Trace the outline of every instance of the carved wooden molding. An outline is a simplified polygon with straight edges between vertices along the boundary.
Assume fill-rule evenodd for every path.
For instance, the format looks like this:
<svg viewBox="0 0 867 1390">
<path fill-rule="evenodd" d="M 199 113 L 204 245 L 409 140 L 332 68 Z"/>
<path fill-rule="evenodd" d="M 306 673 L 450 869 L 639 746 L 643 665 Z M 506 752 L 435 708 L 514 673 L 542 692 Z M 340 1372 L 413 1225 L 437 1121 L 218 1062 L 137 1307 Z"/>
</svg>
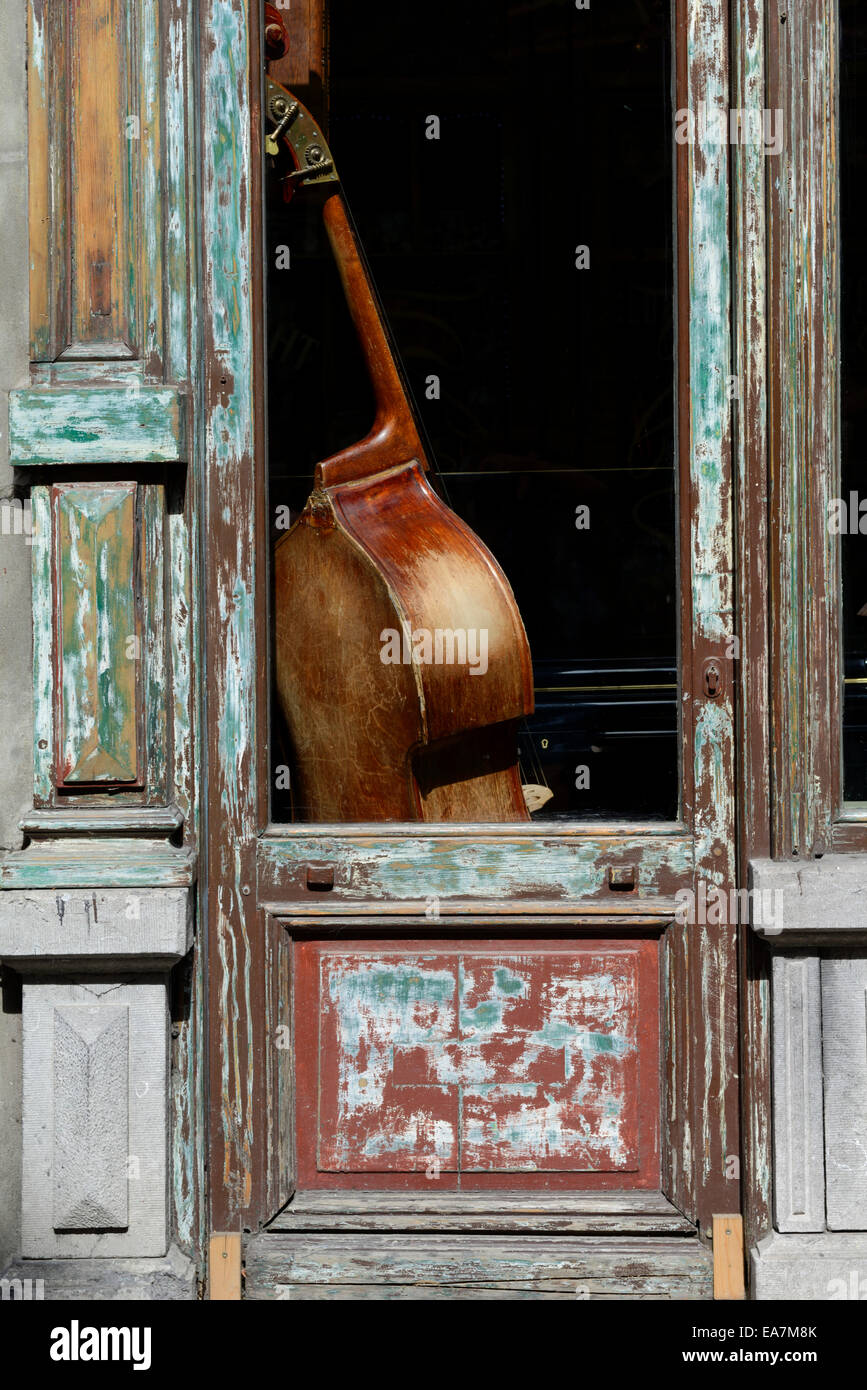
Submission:
<svg viewBox="0 0 867 1390">
<path fill-rule="evenodd" d="M 108 480 L 104 482 L 66 482 L 32 488 L 34 592 L 35 769 L 37 805 L 54 803 L 59 790 L 84 795 L 121 791 L 142 805 L 161 803 L 167 794 L 167 738 L 168 638 L 165 606 L 166 524 L 164 488 L 158 484 Z"/>
<path fill-rule="evenodd" d="M 164 356 L 162 273 L 164 237 L 155 233 L 160 226 L 159 184 L 164 155 L 159 99 L 161 41 L 157 0 L 30 0 L 30 71 L 29 75 L 31 275 L 31 350 L 34 360 L 96 361 L 142 359 L 150 375 L 159 376 Z"/>
<path fill-rule="evenodd" d="M 139 600 L 142 588 L 138 539 L 140 519 L 136 484 L 70 483 L 52 488 L 55 529 L 57 590 L 56 599 L 58 722 L 59 744 L 55 774 L 59 785 L 103 783 L 141 785 L 141 725 L 143 717 L 140 672 L 143 633 Z"/>
</svg>

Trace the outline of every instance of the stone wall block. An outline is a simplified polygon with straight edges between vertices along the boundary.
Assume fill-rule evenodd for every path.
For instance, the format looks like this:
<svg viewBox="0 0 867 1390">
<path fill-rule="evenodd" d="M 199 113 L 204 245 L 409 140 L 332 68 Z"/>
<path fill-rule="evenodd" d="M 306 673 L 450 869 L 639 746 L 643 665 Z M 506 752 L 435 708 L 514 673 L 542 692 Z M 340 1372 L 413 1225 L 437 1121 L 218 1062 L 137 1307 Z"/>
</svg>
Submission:
<svg viewBox="0 0 867 1390">
<path fill-rule="evenodd" d="M 822 1085 L 822 1029 L 819 957 L 799 953 L 776 955 L 773 964 L 773 1051 L 775 1223 L 778 1230 L 786 1232 L 818 1231 L 824 1228 L 825 1216 Z"/>
<path fill-rule="evenodd" d="M 166 975 L 133 974 L 118 978 L 102 975 L 79 978 L 38 976 L 24 981 L 24 1162 L 22 1216 L 22 1254 L 30 1258 L 165 1255 L 170 1242 L 167 1171 L 169 1108 L 169 1023 Z"/>
<path fill-rule="evenodd" d="M 831 1230 L 867 1230 L 867 957 L 853 954 L 835 959 L 823 959 L 821 969 L 822 1010 L 824 1037 L 825 1153 L 827 1193 L 827 1224 Z"/>
</svg>

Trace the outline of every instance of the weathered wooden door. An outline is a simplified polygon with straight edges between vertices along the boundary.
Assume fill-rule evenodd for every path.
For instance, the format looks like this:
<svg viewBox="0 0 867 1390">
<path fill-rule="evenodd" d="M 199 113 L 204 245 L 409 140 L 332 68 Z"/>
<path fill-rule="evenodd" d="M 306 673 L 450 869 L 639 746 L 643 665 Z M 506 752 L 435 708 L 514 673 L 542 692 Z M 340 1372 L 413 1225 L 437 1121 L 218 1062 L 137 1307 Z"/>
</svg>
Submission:
<svg viewBox="0 0 867 1390">
<path fill-rule="evenodd" d="M 707 1297 L 712 1214 L 739 1210 L 740 1148 L 736 1072 L 737 920 L 727 907 L 734 882 L 731 376 L 728 152 L 702 124 L 674 117 L 728 106 L 727 13 L 723 4 L 615 5 L 610 15 L 551 4 L 533 13 L 485 5 L 467 30 L 455 6 L 409 35 L 391 6 L 375 43 L 351 5 L 330 5 L 331 71 L 326 73 L 318 2 L 292 6 L 293 51 L 271 71 L 325 120 L 383 287 L 454 507 L 489 543 L 513 581 L 534 650 L 537 710 L 520 737 L 525 780 L 553 792 L 549 808 L 524 825 L 309 824 L 291 798 L 291 760 L 269 697 L 269 539 L 303 502 L 316 452 L 369 424 L 326 267 L 301 213 L 269 203 L 259 80 L 260 8 L 208 0 L 203 62 L 208 135 L 203 144 L 206 595 L 211 1186 L 212 1229 L 248 1231 L 247 1296 L 339 1296 L 362 1283 L 373 1297 L 434 1282 L 553 1293 L 626 1289 L 629 1278 L 669 1296 Z M 605 89 L 607 48 L 627 74 L 628 96 Z M 440 59 L 451 38 L 462 47 L 444 83 Z M 437 277 L 434 314 L 421 275 Z"/>
</svg>

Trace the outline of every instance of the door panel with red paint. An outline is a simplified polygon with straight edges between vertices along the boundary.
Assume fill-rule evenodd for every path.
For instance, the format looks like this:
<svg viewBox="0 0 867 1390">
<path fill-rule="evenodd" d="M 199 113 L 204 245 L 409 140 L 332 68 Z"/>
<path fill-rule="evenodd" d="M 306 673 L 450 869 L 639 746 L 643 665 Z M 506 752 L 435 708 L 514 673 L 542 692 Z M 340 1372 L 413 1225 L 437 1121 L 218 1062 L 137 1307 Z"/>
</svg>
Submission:
<svg viewBox="0 0 867 1390">
<path fill-rule="evenodd" d="M 298 1026 L 299 1174 L 301 1186 L 420 1186 L 434 1179 L 445 1188 L 643 1186 L 658 1184 L 658 1019 L 657 942 L 641 940 L 615 943 L 585 941 L 492 944 L 438 943 L 307 942 L 296 947 L 296 1003 Z"/>
</svg>

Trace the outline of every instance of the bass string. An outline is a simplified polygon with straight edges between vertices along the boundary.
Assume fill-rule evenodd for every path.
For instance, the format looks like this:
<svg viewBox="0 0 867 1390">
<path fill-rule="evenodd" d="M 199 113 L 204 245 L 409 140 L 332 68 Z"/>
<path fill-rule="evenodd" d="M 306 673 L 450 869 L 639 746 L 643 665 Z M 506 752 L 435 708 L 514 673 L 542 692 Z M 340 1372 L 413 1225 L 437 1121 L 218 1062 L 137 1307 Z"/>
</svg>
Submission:
<svg viewBox="0 0 867 1390">
<path fill-rule="evenodd" d="M 383 302 L 381 294 L 341 180 L 340 191 L 349 224 L 353 233 L 359 257 L 363 266 L 383 329 L 399 376 L 406 400 L 425 453 L 425 459 L 442 499 L 450 509 L 460 515 L 451 498 L 445 476 L 439 466 L 422 413 L 418 406 L 403 358 Z M 548 779 L 527 716 L 523 714 L 520 719 L 521 730 L 525 737 L 525 747 L 528 751 L 531 775 L 527 778 L 523 759 L 517 759 L 522 784 L 534 783 L 550 791 Z"/>
</svg>

